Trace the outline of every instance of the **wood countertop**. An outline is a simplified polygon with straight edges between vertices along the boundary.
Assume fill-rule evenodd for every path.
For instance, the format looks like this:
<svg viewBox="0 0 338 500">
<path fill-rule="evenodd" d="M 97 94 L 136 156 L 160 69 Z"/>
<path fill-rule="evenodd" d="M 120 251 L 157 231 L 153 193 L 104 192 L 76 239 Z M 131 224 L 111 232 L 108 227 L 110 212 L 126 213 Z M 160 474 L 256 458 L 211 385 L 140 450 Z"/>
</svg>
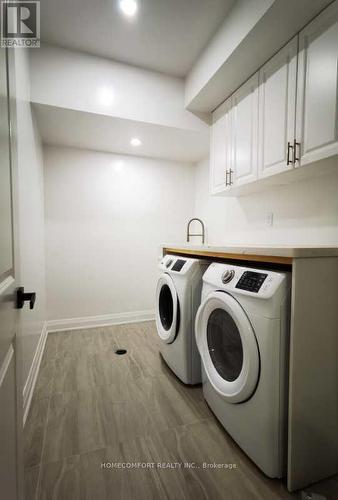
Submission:
<svg viewBox="0 0 338 500">
<path fill-rule="evenodd" d="M 197 246 L 185 244 L 180 245 L 174 244 L 167 244 L 162 246 L 163 255 L 168 253 L 185 256 L 191 256 L 220 259 L 243 260 L 247 261 L 271 263 L 275 264 L 292 265 L 293 259 L 304 258 L 329 257 L 338 257 L 338 247 L 326 246 L 320 246 L 316 247 L 312 246 L 255 246 L 251 245 L 247 246 L 208 246 L 210 245 Z"/>
</svg>

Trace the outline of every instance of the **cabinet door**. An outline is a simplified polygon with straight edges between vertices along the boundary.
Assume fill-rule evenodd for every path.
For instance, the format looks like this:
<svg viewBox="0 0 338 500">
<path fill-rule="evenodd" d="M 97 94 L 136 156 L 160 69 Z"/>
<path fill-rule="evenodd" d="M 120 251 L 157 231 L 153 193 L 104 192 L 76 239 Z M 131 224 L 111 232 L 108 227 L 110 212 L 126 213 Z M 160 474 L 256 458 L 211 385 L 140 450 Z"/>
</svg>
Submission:
<svg viewBox="0 0 338 500">
<path fill-rule="evenodd" d="M 300 159 L 299 164 L 302 165 L 325 158 L 338 153 L 338 113 L 337 108 L 338 86 L 338 3 L 337 0 L 327 8 L 300 33 L 299 40 L 298 82 L 297 103 L 296 139 L 300 145 L 296 154 Z"/>
<path fill-rule="evenodd" d="M 229 188 L 226 181 L 229 176 L 227 173 L 231 167 L 230 163 L 231 155 L 231 134 L 230 111 L 230 100 L 228 100 L 215 111 L 213 115 L 213 121 L 211 137 L 211 151 L 210 186 L 211 195 L 223 192 Z"/>
<path fill-rule="evenodd" d="M 259 70 L 259 141 L 258 164 L 258 177 L 266 177 L 293 168 L 293 158 L 292 149 L 294 145 L 295 129 L 296 101 L 297 59 L 298 39 L 295 37 Z M 288 149 L 289 151 L 289 163 L 288 160 Z"/>
<path fill-rule="evenodd" d="M 232 95 L 232 101 L 231 117 L 232 133 L 232 165 L 233 175 L 231 179 L 236 187 L 237 186 L 251 182 L 257 179 L 257 162 L 258 126 L 258 71 Z"/>
</svg>

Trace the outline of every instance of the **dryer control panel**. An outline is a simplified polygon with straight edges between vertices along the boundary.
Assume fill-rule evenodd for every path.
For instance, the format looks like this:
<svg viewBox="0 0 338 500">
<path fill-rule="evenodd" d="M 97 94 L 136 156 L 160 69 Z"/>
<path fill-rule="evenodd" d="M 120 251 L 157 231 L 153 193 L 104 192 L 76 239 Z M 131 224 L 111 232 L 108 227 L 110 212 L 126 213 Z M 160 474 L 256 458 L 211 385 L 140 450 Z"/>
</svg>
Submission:
<svg viewBox="0 0 338 500">
<path fill-rule="evenodd" d="M 196 268 L 206 268 L 209 264 L 208 262 L 204 262 L 198 259 L 178 256 L 170 254 L 166 254 L 161 260 L 159 264 L 159 267 L 161 271 L 172 275 L 185 277 L 187 274 L 195 272 Z"/>
<path fill-rule="evenodd" d="M 171 269 L 174 271 L 180 272 L 181 271 L 183 267 L 186 262 L 186 260 L 182 259 L 177 259 Z"/>
<path fill-rule="evenodd" d="M 187 261 L 187 259 L 177 258 L 170 256 L 166 255 L 162 260 L 160 266 L 166 270 L 169 270 L 177 272 L 181 272 L 183 268 Z"/>
<path fill-rule="evenodd" d="M 235 287 L 240 289 L 256 293 L 258 293 L 261 287 L 268 275 L 266 273 L 262 273 L 254 271 L 245 271 L 237 283 Z"/>
</svg>

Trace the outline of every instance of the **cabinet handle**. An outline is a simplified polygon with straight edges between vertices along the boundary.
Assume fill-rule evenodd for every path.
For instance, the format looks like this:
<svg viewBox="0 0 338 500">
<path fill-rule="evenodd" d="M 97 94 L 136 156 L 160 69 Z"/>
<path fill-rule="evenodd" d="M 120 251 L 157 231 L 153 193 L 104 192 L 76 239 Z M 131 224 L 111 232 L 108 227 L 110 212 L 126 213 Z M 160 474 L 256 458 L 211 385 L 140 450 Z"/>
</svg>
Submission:
<svg viewBox="0 0 338 500">
<path fill-rule="evenodd" d="M 231 186 L 233 183 L 232 177 L 233 171 L 231 168 L 229 171 L 229 185 Z"/>
<path fill-rule="evenodd" d="M 289 141 L 287 144 L 287 165 L 291 164 L 293 163 L 293 159 L 290 159 L 290 150 L 293 150 L 293 147 Z"/>
<path fill-rule="evenodd" d="M 225 179 L 225 183 L 226 187 L 229 185 L 228 180 L 228 176 L 229 172 L 227 169 L 225 172 L 226 174 Z"/>
<path fill-rule="evenodd" d="M 300 153 L 300 143 L 296 141 L 296 139 L 294 140 L 293 149 L 293 162 L 295 165 L 296 161 L 299 161 L 300 159 L 300 155 L 297 157 L 296 149 L 298 145 L 299 150 L 298 150 Z"/>
</svg>

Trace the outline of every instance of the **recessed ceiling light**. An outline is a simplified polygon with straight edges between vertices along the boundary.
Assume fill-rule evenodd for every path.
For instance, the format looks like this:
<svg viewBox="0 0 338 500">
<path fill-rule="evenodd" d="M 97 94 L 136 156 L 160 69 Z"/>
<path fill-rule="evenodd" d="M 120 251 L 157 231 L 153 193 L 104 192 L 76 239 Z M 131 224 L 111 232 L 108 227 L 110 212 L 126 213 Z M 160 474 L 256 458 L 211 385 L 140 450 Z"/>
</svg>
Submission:
<svg viewBox="0 0 338 500">
<path fill-rule="evenodd" d="M 140 146 L 142 143 L 140 139 L 135 137 L 130 140 L 130 144 L 135 147 Z"/>
<path fill-rule="evenodd" d="M 125 15 L 130 17 L 135 15 L 137 11 L 138 7 L 137 2 L 134 0 L 120 0 L 119 2 L 119 6 L 121 10 Z"/>
</svg>

